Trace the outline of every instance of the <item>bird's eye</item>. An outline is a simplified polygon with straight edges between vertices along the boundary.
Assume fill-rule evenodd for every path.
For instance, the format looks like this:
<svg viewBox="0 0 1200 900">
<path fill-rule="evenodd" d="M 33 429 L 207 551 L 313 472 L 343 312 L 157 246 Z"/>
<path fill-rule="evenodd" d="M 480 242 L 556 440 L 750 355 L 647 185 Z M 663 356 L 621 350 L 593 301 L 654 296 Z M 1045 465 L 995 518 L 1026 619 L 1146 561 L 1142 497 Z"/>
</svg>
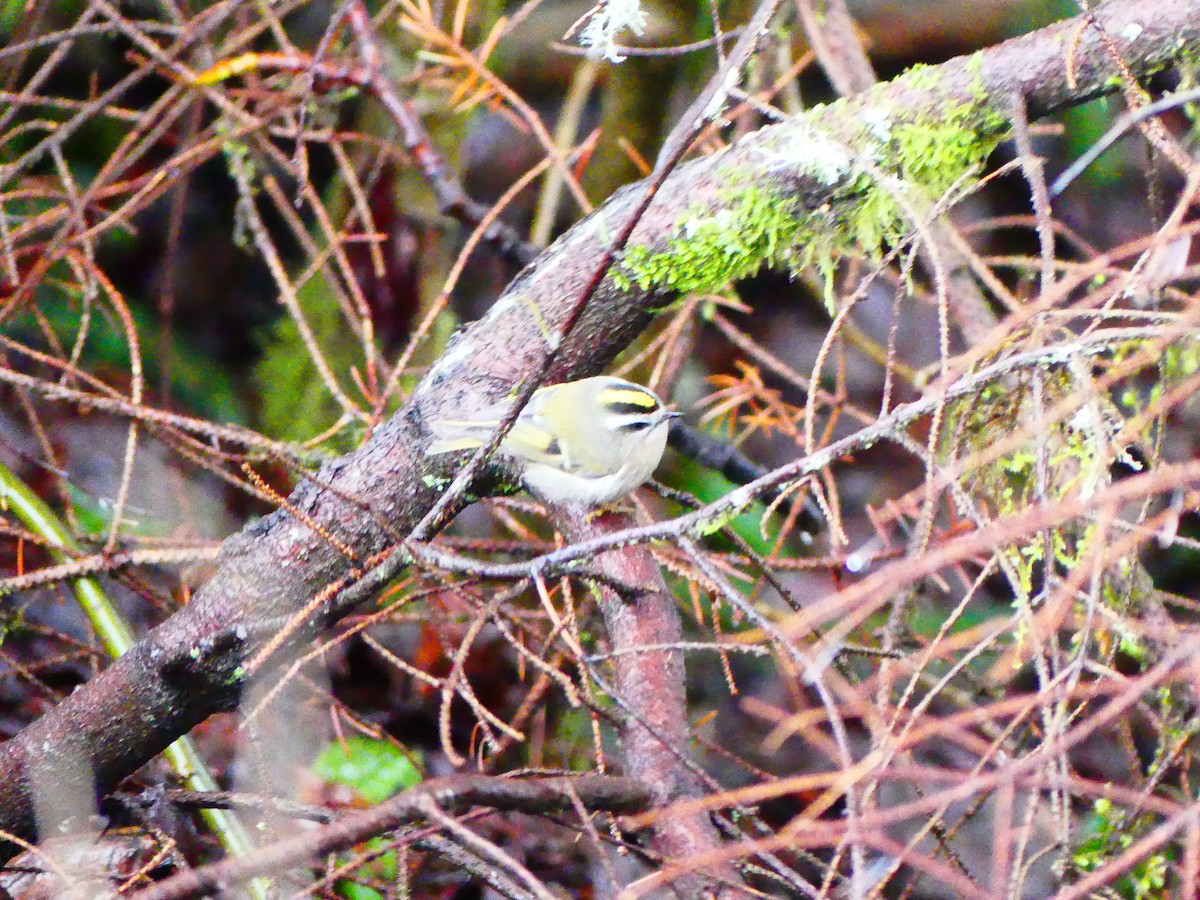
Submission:
<svg viewBox="0 0 1200 900">
<path fill-rule="evenodd" d="M 626 422 L 620 426 L 623 430 L 636 431 L 641 431 L 650 427 L 650 422 L 643 419 Z"/>
</svg>

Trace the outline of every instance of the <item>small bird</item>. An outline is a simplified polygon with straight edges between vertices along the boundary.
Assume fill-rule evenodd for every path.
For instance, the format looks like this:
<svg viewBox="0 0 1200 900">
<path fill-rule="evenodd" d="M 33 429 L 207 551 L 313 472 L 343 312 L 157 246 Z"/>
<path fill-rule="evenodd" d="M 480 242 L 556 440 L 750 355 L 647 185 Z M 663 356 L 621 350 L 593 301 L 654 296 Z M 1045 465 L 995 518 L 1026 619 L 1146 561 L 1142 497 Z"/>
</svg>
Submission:
<svg viewBox="0 0 1200 900">
<path fill-rule="evenodd" d="M 542 387 L 535 392 L 498 448 L 518 465 L 524 486 L 543 500 L 556 504 L 600 506 L 621 498 L 648 480 L 660 461 L 665 448 L 670 420 L 681 415 L 665 408 L 658 396 L 647 388 L 613 376 L 599 376 Z M 486 408 L 467 421 L 443 420 L 429 423 L 435 438 L 426 451 L 429 456 L 485 446 L 511 407 L 511 399 Z"/>
</svg>

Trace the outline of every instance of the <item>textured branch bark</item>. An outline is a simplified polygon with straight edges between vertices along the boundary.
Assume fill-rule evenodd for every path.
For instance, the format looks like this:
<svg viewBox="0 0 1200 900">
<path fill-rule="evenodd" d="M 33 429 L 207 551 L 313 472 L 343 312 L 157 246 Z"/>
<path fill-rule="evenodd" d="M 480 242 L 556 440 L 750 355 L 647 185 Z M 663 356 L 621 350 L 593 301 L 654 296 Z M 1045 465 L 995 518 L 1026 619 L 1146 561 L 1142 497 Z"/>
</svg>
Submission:
<svg viewBox="0 0 1200 900">
<path fill-rule="evenodd" d="M 706 813 L 679 813 L 671 809 L 673 802 L 704 795 L 702 780 L 689 767 L 689 722 L 685 686 L 684 653 L 677 649 L 641 649 L 677 645 L 683 641 L 682 625 L 675 603 L 647 547 L 624 547 L 599 554 L 592 564 L 605 581 L 597 587 L 608 638 L 614 655 L 612 693 L 623 714 L 618 736 L 627 774 L 650 786 L 653 808 L 661 811 L 652 824 L 652 846 L 667 865 L 686 866 L 689 860 L 715 855 L 722 841 Z M 675 879 L 670 886 L 679 897 L 736 896 L 725 886 L 741 883 L 733 867 L 724 863 L 705 867 Z M 572 541 L 593 538 L 623 530 L 632 524 L 625 514 L 605 513 L 588 521 L 585 510 L 571 510 L 563 527 Z"/>
<path fill-rule="evenodd" d="M 539 366 L 545 348 L 580 295 L 612 235 L 618 233 L 640 195 L 637 186 L 624 190 L 558 241 L 513 282 L 489 314 L 458 337 L 424 380 L 407 407 L 356 451 L 323 467 L 316 479 L 299 487 L 288 503 L 306 519 L 282 509 L 226 541 L 216 574 L 187 607 L 165 622 L 101 674 L 0 749 L 0 830 L 25 838 L 34 836 L 30 783 L 38 773 L 53 779 L 55 755 L 64 751 L 91 762 L 99 791 L 109 789 L 211 714 L 235 706 L 245 664 L 282 624 L 298 616 L 317 625 L 345 612 L 337 597 L 308 609 L 331 585 L 353 583 L 376 555 L 395 544 L 436 501 L 446 461 L 422 456 L 426 420 L 444 410 L 470 408 L 498 397 Z M 1007 115 L 1014 94 L 1024 95 L 1031 118 L 1115 89 L 1120 72 L 1094 27 L 1077 18 L 870 90 L 851 102 L 761 130 L 723 153 L 693 161 L 672 174 L 634 232 L 631 244 L 666 252 L 683 222 L 735 213 L 739 199 L 728 187 L 751 180 L 769 192 L 774 204 L 791 215 L 855 200 L 847 191 L 857 172 L 815 173 L 805 152 L 814 129 L 845 133 L 860 111 L 886 109 L 894 122 L 925 120 L 954 104 L 997 117 Z M 599 289 L 549 372 L 552 380 L 584 376 L 603 369 L 672 297 L 667 286 L 623 287 L 610 276 Z M 1147 75 L 1200 45 L 1200 0 L 1129 0 L 1100 6 L 1094 14 L 1134 75 Z M 759 247 L 741 265 L 752 265 L 771 248 Z"/>
</svg>

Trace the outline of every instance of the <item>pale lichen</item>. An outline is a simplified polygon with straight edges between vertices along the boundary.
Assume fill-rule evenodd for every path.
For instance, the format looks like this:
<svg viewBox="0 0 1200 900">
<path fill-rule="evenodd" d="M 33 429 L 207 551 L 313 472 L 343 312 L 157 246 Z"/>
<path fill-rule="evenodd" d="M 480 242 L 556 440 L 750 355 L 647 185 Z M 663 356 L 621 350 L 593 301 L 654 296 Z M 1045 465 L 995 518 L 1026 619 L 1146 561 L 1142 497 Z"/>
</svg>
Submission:
<svg viewBox="0 0 1200 900">
<path fill-rule="evenodd" d="M 623 62 L 625 58 L 617 49 L 616 39 L 621 31 L 628 29 L 639 37 L 644 33 L 648 19 L 638 0 L 601 0 L 589 14 L 586 24 L 580 33 L 580 41 L 593 58 L 603 58 L 615 63 Z"/>
</svg>

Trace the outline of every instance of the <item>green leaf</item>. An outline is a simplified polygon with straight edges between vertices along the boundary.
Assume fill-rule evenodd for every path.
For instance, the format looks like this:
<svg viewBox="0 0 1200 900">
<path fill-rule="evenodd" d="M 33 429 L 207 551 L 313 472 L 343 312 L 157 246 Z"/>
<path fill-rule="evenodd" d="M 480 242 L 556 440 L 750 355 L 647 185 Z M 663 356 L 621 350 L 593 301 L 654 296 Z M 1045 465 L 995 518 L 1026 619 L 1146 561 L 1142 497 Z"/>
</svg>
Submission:
<svg viewBox="0 0 1200 900">
<path fill-rule="evenodd" d="M 349 880 L 339 880 L 336 885 L 336 889 L 338 894 L 350 900 L 382 900 L 383 895 L 374 889 Z"/>
<path fill-rule="evenodd" d="M 420 783 L 423 776 L 418 766 L 423 763 L 417 751 L 399 747 L 393 743 L 374 739 L 360 735 L 353 735 L 343 741 L 332 741 L 318 756 L 312 767 L 314 774 L 328 782 L 346 785 L 353 788 L 369 803 L 379 803 L 398 792 Z"/>
</svg>

